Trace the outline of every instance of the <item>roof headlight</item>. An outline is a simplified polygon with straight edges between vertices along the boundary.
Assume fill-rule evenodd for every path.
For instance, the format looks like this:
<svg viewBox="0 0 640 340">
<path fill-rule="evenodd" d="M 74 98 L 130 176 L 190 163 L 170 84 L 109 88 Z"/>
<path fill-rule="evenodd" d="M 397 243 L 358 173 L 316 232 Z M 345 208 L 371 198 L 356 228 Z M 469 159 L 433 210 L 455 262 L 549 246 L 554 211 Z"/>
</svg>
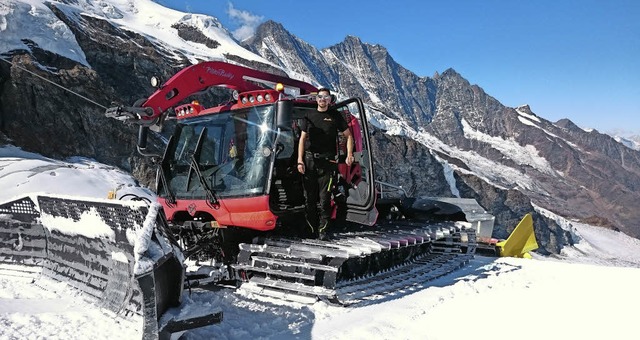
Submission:
<svg viewBox="0 0 640 340">
<path fill-rule="evenodd" d="M 153 76 L 152 78 L 151 76 L 150 82 L 151 86 L 155 88 L 159 87 L 161 81 L 159 77 L 155 76 Z"/>
</svg>

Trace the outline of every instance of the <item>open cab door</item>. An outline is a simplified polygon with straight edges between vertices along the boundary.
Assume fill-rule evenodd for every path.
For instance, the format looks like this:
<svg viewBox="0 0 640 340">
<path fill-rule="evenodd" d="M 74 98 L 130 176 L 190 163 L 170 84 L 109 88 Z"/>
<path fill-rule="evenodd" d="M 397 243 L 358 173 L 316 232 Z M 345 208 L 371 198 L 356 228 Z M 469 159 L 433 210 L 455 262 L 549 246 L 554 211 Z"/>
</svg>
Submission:
<svg viewBox="0 0 640 340">
<path fill-rule="evenodd" d="M 336 199 L 336 204 L 342 205 L 338 210 L 338 215 L 341 211 L 347 221 L 368 225 L 374 225 L 377 219 L 375 183 L 374 170 L 367 120 L 363 103 L 360 98 L 352 98 L 335 104 L 334 108 L 345 117 L 354 140 L 354 155 L 355 161 L 350 167 L 345 164 L 346 154 L 346 138 L 340 136 L 338 151 L 338 168 L 340 175 L 338 186 L 344 189 L 344 199 Z"/>
</svg>

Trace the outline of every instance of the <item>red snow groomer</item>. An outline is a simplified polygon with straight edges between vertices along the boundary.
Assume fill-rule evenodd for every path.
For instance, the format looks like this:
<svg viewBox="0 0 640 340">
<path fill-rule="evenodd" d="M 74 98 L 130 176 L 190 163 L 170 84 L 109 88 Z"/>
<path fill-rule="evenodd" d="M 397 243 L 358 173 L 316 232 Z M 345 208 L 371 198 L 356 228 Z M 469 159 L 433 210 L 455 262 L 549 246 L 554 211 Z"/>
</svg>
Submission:
<svg viewBox="0 0 640 340">
<path fill-rule="evenodd" d="M 136 107 L 116 107 L 107 112 L 109 117 L 141 124 L 139 148 L 145 149 L 147 129 L 168 119 L 176 119 L 176 127 L 163 155 L 158 171 L 156 191 L 173 234 L 179 241 L 187 258 L 195 260 L 201 268 L 192 276 L 211 281 L 236 280 L 244 290 L 291 299 L 315 300 L 319 298 L 344 303 L 359 301 L 362 287 L 383 280 L 402 282 L 405 275 L 424 282 L 448 273 L 465 264 L 474 254 L 476 247 L 475 225 L 493 223 L 493 216 L 487 214 L 473 199 L 408 198 L 401 187 L 376 181 L 368 124 L 363 103 L 358 97 L 332 103 L 334 108 L 343 113 L 354 138 L 355 164 L 346 166 L 344 142 L 338 141 L 338 177 L 334 198 L 335 231 L 331 242 L 310 238 L 304 214 L 305 201 L 301 175 L 296 171 L 299 120 L 316 107 L 316 87 L 304 82 L 223 62 L 205 62 L 183 69 L 160 86 L 158 90 Z M 230 94 L 222 103 L 207 107 L 189 98 L 195 94 L 201 94 L 213 87 L 226 87 Z"/>
</svg>

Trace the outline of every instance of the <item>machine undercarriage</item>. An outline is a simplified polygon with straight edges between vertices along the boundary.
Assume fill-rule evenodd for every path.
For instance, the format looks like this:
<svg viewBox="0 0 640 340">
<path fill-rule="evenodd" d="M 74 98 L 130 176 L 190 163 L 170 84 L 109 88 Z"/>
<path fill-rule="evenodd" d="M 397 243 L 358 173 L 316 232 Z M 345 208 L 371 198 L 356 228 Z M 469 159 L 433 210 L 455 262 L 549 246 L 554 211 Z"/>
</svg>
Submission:
<svg viewBox="0 0 640 340">
<path fill-rule="evenodd" d="M 433 214 L 436 201 L 426 199 L 413 202 L 413 206 L 420 206 L 422 211 L 414 210 L 410 218 L 397 212 L 402 209 L 382 209 L 395 212 L 389 213 L 372 226 L 347 222 L 338 225 L 331 231 L 329 240 L 313 239 L 305 226 L 303 214 L 297 219 L 289 220 L 293 225 L 283 226 L 267 233 L 251 233 L 246 230 L 211 229 L 208 223 L 200 223 L 201 229 L 185 222 L 173 227 L 183 248 L 195 250 L 184 252 L 191 254 L 191 272 L 186 274 L 192 285 L 227 283 L 235 280 L 240 288 L 247 292 L 301 302 L 310 303 L 320 300 L 342 305 L 355 303 L 372 295 L 381 294 L 390 287 L 415 284 L 403 282 L 410 278 L 420 284 L 452 272 L 464 265 L 474 256 L 477 246 L 476 231 L 468 221 L 446 220 L 459 217 L 461 211 L 446 211 L 446 215 Z M 429 202 L 429 213 L 425 212 L 424 201 Z M 243 231 L 244 237 L 239 236 Z"/>
</svg>

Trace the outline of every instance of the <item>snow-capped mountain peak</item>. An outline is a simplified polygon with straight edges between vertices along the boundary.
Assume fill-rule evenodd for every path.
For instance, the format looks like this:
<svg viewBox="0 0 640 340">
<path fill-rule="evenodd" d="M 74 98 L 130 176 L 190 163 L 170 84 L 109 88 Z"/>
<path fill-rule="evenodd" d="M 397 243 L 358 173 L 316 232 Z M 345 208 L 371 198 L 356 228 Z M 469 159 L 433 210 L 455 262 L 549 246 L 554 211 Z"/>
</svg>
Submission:
<svg viewBox="0 0 640 340">
<path fill-rule="evenodd" d="M 116 27 L 141 35 L 162 49 L 179 52 L 173 56 L 177 58 L 184 56 L 194 63 L 200 60 L 224 59 L 227 54 L 235 55 L 245 59 L 264 63 L 268 63 L 265 59 L 242 48 L 226 29 L 221 25 L 217 18 L 205 15 L 184 13 L 164 7 L 151 0 L 121 0 L 101 1 L 95 0 L 62 1 L 8 0 L 8 3 L 0 5 L 0 21 L 7 23 L 1 30 L 3 38 L 0 42 L 0 53 L 18 49 L 30 49 L 23 41 L 26 36 L 40 48 L 52 52 L 88 66 L 82 49 L 75 38 L 71 28 L 58 17 L 55 11 L 59 11 L 79 27 L 83 25 L 82 20 L 87 17 L 108 22 Z M 188 28 L 192 28 L 199 34 L 188 34 Z"/>
</svg>

